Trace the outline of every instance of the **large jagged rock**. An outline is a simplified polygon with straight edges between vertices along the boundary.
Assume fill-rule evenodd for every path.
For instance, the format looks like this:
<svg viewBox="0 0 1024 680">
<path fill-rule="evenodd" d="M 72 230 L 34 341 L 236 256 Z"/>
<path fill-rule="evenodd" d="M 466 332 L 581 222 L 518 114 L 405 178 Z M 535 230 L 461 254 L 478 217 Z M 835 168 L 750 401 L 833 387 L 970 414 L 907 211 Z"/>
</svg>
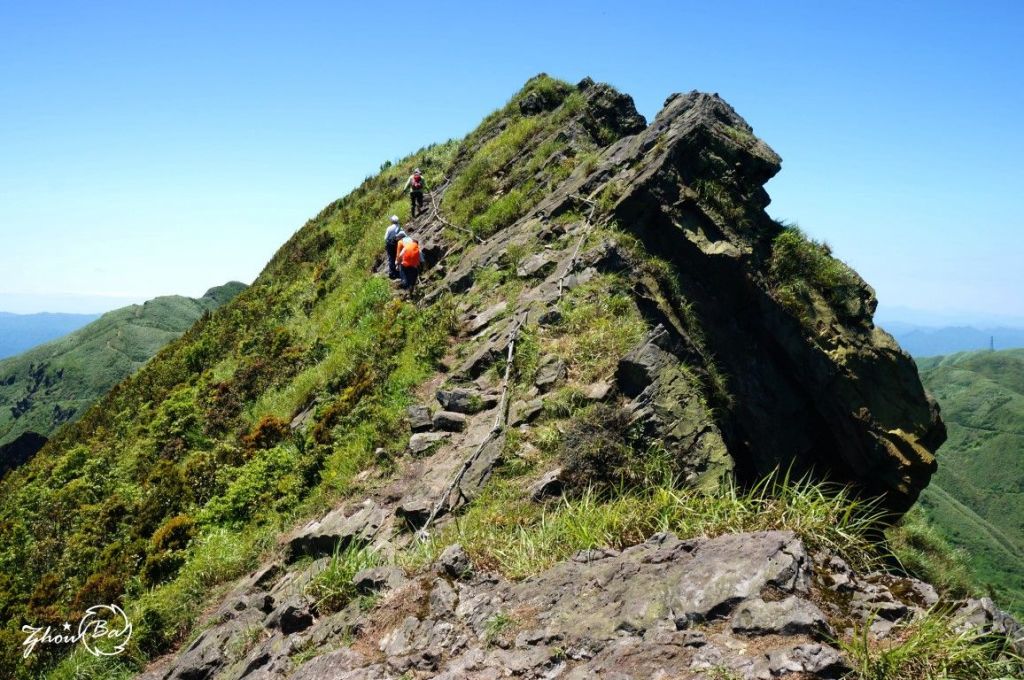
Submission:
<svg viewBox="0 0 1024 680">
<path fill-rule="evenodd" d="M 693 92 L 671 96 L 653 122 L 640 133 L 621 139 L 606 150 L 595 170 L 577 172 L 539 208 L 554 216 L 574 207 L 573 195 L 594 195 L 612 186 L 615 199 L 610 218 L 637 237 L 651 253 L 674 263 L 680 289 L 689 304 L 689 314 L 662 306 L 651 313 L 669 321 L 689 317 L 698 329 L 679 323 L 664 323 L 671 342 L 682 348 L 676 357 L 697 375 L 722 375 L 727 393 L 716 395 L 719 403 L 713 420 L 740 475 L 762 475 L 782 466 L 800 473 L 814 470 L 857 485 L 870 495 L 883 495 L 890 510 L 904 511 L 917 497 L 935 469 L 934 452 L 946 437 L 936 404 L 923 391 L 912 359 L 872 322 L 874 292 L 860 280 L 838 305 L 815 303 L 808 319 L 798 318 L 774 297 L 767 269 L 774 238 L 783 230 L 764 211 L 770 200 L 763 186 L 780 168 L 780 159 L 719 96 Z M 629 395 L 652 381 L 658 352 L 639 351 L 619 367 L 620 387 Z M 693 331 L 704 338 L 699 344 L 690 338 Z"/>
<path fill-rule="evenodd" d="M 867 494 L 884 493 L 889 509 L 904 510 L 928 481 L 944 431 L 937 409 L 921 388 L 913 363 L 871 319 L 875 303 L 872 290 L 860 281 L 839 301 L 814 300 L 803 318 L 779 302 L 768 271 L 773 241 L 782 229 L 763 211 L 770 199 L 762 186 L 779 170 L 780 160 L 720 97 L 696 93 L 673 95 L 648 127 L 628 97 L 587 79 L 576 86 L 585 103 L 555 135 L 569 145 L 563 158 L 604 146 L 595 162 L 582 163 L 527 214 L 478 243 L 472 242 L 424 284 L 423 305 L 448 294 L 479 293 L 481 271 L 508 267 L 512 250 L 527 253 L 517 272 L 518 298 L 459 306 L 465 342 L 430 389 L 454 383 L 477 385 L 436 392 L 443 410 L 465 414 L 465 432 L 428 432 L 424 410 L 410 411 L 411 447 L 400 482 L 374 481 L 364 506 L 335 511 L 290 536 L 285 573 L 231 595 L 191 651 L 165 662 L 157 677 L 184 677 L 185 667 L 225 677 L 268 678 L 677 678 L 839 678 L 849 669 L 830 639 L 847 625 L 868 626 L 873 643 L 935 604 L 938 595 L 924 583 L 878 574 L 857 574 L 835 555 L 809 556 L 802 542 L 789 532 L 766 532 L 684 540 L 664 533 L 624 550 L 590 549 L 520 582 L 510 582 L 453 546 L 434 564 L 412 575 L 387 566 L 359 573 L 354 584 L 380 598 L 369 612 L 358 601 L 330 616 L 308 618 L 307 586 L 338 544 L 384 542 L 387 554 L 408 545 L 436 506 L 434 536 L 480 491 L 515 437 L 506 428 L 488 435 L 497 399 L 490 390 L 518 319 L 545 330 L 567 316 L 563 294 L 606 272 L 624 276 L 650 332 L 619 362 L 616 373 L 585 389 L 585 399 L 614 401 L 625 408 L 635 432 L 664 446 L 690 484 L 711 484 L 731 469 L 750 479 L 782 465 L 851 483 Z M 577 378 L 569 367 L 545 362 L 525 391 L 512 392 L 510 425 L 527 434 L 544 409 L 541 393 Z M 595 200 L 602 206 L 593 220 L 630 232 L 647 251 L 675 265 L 673 286 L 640 271 L 633 246 L 609 236 L 576 252 L 591 226 L 580 217 Z M 989 602 L 973 601 L 960 608 L 964 625 L 1016 636 L 1021 631 Z M 253 621 L 265 629 L 251 651 L 229 668 L 223 657 Z M 542 116 L 558 102 L 538 92 L 517 102 L 521 116 Z M 466 455 L 483 448 L 454 494 L 441 498 Z M 554 471 L 529 490 L 538 501 L 559 492 L 559 474 Z M 428 219 L 418 234 L 444 244 L 444 225 Z M 297 666 L 296 652 L 310 649 L 321 655 Z"/>
</svg>

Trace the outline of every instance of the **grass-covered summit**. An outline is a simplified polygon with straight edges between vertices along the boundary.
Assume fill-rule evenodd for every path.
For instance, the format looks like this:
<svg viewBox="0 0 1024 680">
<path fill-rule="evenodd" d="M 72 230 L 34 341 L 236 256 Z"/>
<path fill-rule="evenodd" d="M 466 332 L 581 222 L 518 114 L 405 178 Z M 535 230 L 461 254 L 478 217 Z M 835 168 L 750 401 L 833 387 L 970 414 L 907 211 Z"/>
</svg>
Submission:
<svg viewBox="0 0 1024 680">
<path fill-rule="evenodd" d="M 67 620 L 95 602 L 122 602 L 136 626 L 128 655 L 99 661 L 77 653 L 52 670 L 53 677 L 128 677 L 160 654 L 183 647 L 181 656 L 151 670 L 151 677 L 233 677 L 274 663 L 293 672 L 309 659 L 366 633 L 350 664 L 365 669 L 401 620 L 374 614 L 375 599 L 351 580 L 362 568 L 384 563 L 425 579 L 435 558 L 463 542 L 470 559 L 515 582 L 566 562 L 569 549 L 625 548 L 664 529 L 693 538 L 741 531 L 786 530 L 767 539 L 765 560 L 797 539 L 860 565 L 870 562 L 860 496 L 880 497 L 878 509 L 901 513 L 927 483 L 944 430 L 910 360 L 872 321 L 874 293 L 854 272 L 799 232 L 769 219 L 764 185 L 781 161 L 721 98 L 696 92 L 672 97 L 650 125 L 636 112 L 630 97 L 588 79 L 574 86 L 539 75 L 463 140 L 429 146 L 391 165 L 321 211 L 281 247 L 252 286 L 196 325 L 52 440 L 35 460 L 6 479 L 0 491 L 0 605 L 4 613 L 3 663 L 35 678 L 57 659 L 18 660 L 21 622 Z M 383 226 L 393 213 L 423 242 L 427 266 L 417 298 L 400 295 L 382 273 Z M 401 186 L 417 165 L 434 189 L 427 214 L 410 222 Z M 814 480 L 775 496 L 743 490 L 780 467 Z M 479 625 L 492 643 L 510 630 L 511 613 L 495 612 Z M 428 595 L 397 610 L 424 616 Z M 823 493 L 823 479 L 847 485 L 839 495 Z M 412 539 L 431 516 L 428 542 Z"/>
</svg>

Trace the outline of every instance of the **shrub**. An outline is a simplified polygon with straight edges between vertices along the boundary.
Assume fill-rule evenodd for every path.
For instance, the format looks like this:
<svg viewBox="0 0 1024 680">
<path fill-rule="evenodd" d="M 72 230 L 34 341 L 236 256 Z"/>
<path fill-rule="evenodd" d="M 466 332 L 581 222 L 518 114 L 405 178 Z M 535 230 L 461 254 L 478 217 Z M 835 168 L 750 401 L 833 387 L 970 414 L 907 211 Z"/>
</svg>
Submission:
<svg viewBox="0 0 1024 680">
<path fill-rule="evenodd" d="M 150 540 L 153 551 L 174 550 L 182 550 L 189 544 L 195 533 L 195 522 L 189 515 L 179 515 L 170 519 L 155 532 Z"/>
<path fill-rule="evenodd" d="M 271 448 L 285 438 L 290 432 L 289 422 L 271 415 L 265 415 L 257 424 L 250 433 L 243 437 L 243 444 L 247 449 L 254 450 Z"/>
<path fill-rule="evenodd" d="M 563 465 L 564 480 L 568 488 L 581 492 L 590 489 L 604 491 L 633 481 L 633 471 L 637 469 L 636 456 L 628 441 L 628 415 L 623 409 L 603 404 L 598 404 L 587 410 L 571 421 L 560 443 L 559 457 Z"/>
</svg>

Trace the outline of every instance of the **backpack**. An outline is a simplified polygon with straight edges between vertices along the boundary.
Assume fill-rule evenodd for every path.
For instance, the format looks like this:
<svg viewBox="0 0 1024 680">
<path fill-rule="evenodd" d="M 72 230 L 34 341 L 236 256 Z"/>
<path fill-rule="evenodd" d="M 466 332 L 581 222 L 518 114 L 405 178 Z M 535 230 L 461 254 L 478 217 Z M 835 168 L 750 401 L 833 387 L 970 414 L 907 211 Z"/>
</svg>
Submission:
<svg viewBox="0 0 1024 680">
<path fill-rule="evenodd" d="M 420 246 L 414 239 L 408 242 L 404 242 L 401 251 L 401 264 L 406 267 L 418 267 L 420 264 Z"/>
<path fill-rule="evenodd" d="M 411 179 L 411 184 L 412 190 L 417 191 L 422 190 L 423 186 L 423 180 L 422 176 L 413 175 Z"/>
</svg>

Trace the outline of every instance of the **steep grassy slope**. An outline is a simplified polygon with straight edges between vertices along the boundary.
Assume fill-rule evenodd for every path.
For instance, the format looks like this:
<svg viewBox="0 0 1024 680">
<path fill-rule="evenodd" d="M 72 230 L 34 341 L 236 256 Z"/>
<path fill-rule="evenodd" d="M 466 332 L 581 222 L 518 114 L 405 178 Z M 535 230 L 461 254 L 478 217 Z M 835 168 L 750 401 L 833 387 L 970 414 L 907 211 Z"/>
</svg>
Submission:
<svg viewBox="0 0 1024 680">
<path fill-rule="evenodd" d="M 65 314 L 59 313 L 15 314 L 0 312 L 0 359 L 21 353 L 37 345 L 60 337 L 78 329 L 90 322 L 98 318 L 99 314 Z"/>
<path fill-rule="evenodd" d="M 178 337 L 204 314 L 231 300 L 245 286 L 238 282 L 210 289 L 203 297 L 196 299 L 179 296 L 160 297 L 140 305 L 133 305 L 110 312 L 77 331 L 17 356 L 0 361 L 0 446 L 29 431 L 48 436 L 61 425 L 77 416 L 112 387 L 139 368 L 169 342 Z"/>
<path fill-rule="evenodd" d="M 921 497 L 929 518 L 955 543 L 968 552 L 970 566 L 981 584 L 992 589 L 1003 604 L 1019 613 L 1024 611 L 1024 437 L 1024 350 L 1006 350 L 995 352 L 970 352 L 919 360 L 922 380 L 939 402 L 949 429 L 949 440 L 942 450 L 941 464 L 932 484 Z"/>
<path fill-rule="evenodd" d="M 4 621 L 0 666 L 36 678 L 58 661 L 56 650 L 20 660 L 21 623 L 73 620 L 91 603 L 123 602 L 136 628 L 127 654 L 110 660 L 77 655 L 53 669 L 51 677 L 128 677 L 153 657 L 193 641 L 205 660 L 201 678 L 228 663 L 242 664 L 264 629 L 206 632 L 231 616 L 202 618 L 245 573 L 292 550 L 285 579 L 310 583 L 324 615 L 349 597 L 351 570 L 373 559 L 342 552 L 318 578 L 337 542 L 307 541 L 291 532 L 311 518 L 343 515 L 357 506 L 374 517 L 380 551 L 417 569 L 411 533 L 437 507 L 437 539 L 422 549 L 436 552 L 476 527 L 475 550 L 517 578 L 565 557 L 567 546 L 625 545 L 666 527 L 711 532 L 696 520 L 678 487 L 715 489 L 733 468 L 746 483 L 779 465 L 820 470 L 900 509 L 913 501 L 934 467 L 930 452 L 945 436 L 906 356 L 870 322 L 875 300 L 866 284 L 819 245 L 769 219 L 762 185 L 779 167 L 778 159 L 719 97 L 695 93 L 673 96 L 658 119 L 647 127 L 628 97 L 588 80 L 575 87 L 540 76 L 463 140 L 423 149 L 378 174 L 313 218 L 281 248 L 251 288 L 197 324 L 50 441 L 35 459 L 0 484 L 0 608 Z M 399 189 L 413 166 L 423 167 L 441 209 L 408 225 L 423 238 L 429 267 L 419 301 L 398 294 L 380 271 L 382 228 L 388 214 L 409 215 Z M 726 510 L 714 530 L 792 528 L 824 508 L 803 530 L 813 542 L 831 534 L 806 527 L 845 526 L 850 502 L 809 501 L 802 512 L 769 498 Z M 477 412 L 472 419 L 446 414 L 413 446 L 406 407 L 434 400 L 438 386 L 475 390 L 462 409 Z M 565 466 L 572 503 L 552 524 L 526 488 L 557 463 Z M 516 339 L 508 392 L 521 425 L 489 435 L 506 375 L 506 347 Z M 451 501 L 442 490 L 472 451 L 481 454 Z M 595 527 L 578 518 L 607 519 Z"/>
</svg>

